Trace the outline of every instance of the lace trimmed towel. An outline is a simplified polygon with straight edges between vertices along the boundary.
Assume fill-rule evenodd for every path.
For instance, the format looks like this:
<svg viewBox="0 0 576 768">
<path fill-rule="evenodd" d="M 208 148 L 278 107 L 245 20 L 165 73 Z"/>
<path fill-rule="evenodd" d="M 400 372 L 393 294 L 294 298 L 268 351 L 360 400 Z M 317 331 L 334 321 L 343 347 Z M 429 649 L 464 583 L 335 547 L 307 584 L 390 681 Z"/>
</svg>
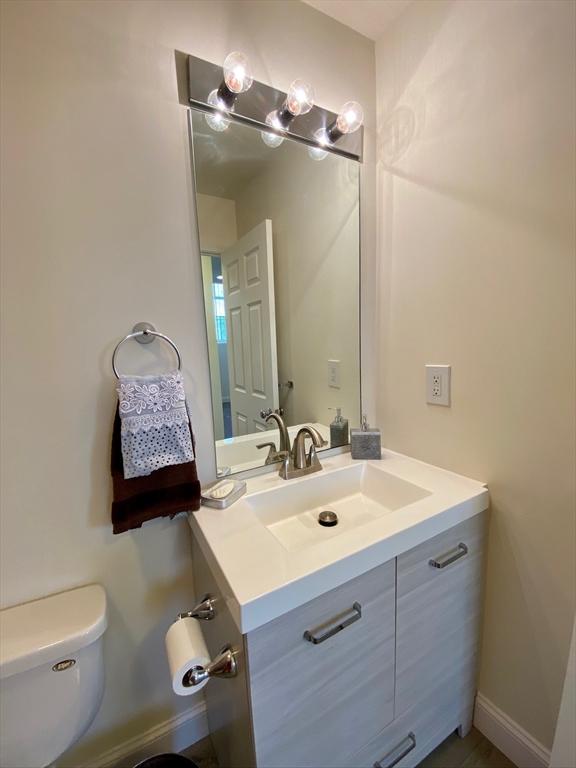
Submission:
<svg viewBox="0 0 576 768">
<path fill-rule="evenodd" d="M 145 476 L 163 467 L 186 463 L 195 460 L 182 376 L 178 370 L 155 376 L 120 376 L 117 390 L 119 398 L 118 412 L 121 420 L 121 446 L 125 479 Z"/>
</svg>

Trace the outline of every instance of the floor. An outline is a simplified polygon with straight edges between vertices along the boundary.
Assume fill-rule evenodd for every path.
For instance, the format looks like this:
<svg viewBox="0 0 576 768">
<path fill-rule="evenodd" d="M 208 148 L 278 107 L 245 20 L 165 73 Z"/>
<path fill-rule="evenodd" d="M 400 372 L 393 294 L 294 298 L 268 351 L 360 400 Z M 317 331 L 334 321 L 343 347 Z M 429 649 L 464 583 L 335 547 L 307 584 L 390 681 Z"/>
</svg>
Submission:
<svg viewBox="0 0 576 768">
<path fill-rule="evenodd" d="M 450 736 L 420 764 L 417 768 L 516 768 L 513 763 L 497 749 L 474 727 L 466 738 L 460 739 L 455 733 Z M 187 757 L 196 762 L 199 768 L 219 768 L 215 757 L 209 736 L 182 753 Z"/>
</svg>

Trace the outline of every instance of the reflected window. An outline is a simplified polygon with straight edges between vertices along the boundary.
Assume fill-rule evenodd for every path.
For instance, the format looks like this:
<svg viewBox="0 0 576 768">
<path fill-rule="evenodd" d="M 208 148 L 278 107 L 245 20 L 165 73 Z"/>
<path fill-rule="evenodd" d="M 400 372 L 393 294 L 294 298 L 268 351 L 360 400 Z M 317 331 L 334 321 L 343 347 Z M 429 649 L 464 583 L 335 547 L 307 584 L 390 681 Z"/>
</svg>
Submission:
<svg viewBox="0 0 576 768">
<path fill-rule="evenodd" d="M 212 292 L 214 311 L 216 338 L 217 344 L 223 344 L 227 343 L 226 315 L 225 311 L 224 292 L 224 287 L 222 281 L 212 282 Z"/>
</svg>

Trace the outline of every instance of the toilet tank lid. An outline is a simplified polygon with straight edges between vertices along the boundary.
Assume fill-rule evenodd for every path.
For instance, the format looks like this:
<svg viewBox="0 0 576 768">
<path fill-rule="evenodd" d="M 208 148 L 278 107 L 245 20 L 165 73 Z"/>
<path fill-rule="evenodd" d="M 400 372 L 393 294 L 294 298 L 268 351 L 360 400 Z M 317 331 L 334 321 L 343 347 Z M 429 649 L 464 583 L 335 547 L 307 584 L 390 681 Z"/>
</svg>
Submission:
<svg viewBox="0 0 576 768">
<path fill-rule="evenodd" d="M 100 637 L 107 627 L 106 608 L 106 593 L 101 585 L 92 584 L 11 607 L 0 611 L 0 679 L 34 668 L 40 665 L 65 659 Z"/>
</svg>

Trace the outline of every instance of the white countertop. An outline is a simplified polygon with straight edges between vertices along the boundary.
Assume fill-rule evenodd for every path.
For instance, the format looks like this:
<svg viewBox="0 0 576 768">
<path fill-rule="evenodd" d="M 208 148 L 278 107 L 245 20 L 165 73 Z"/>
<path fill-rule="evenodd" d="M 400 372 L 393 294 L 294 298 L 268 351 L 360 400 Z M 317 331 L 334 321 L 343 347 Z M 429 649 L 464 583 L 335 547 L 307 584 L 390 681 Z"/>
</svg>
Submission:
<svg viewBox="0 0 576 768">
<path fill-rule="evenodd" d="M 485 484 L 388 450 L 382 450 L 382 462 L 370 462 L 390 474 L 428 490 L 431 494 L 407 506 L 397 513 L 383 516 L 367 524 L 301 551 L 287 551 L 261 522 L 247 501 L 248 497 L 291 484 L 305 483 L 315 475 L 285 481 L 274 472 L 247 479 L 247 494 L 226 510 L 204 507 L 188 516 L 191 528 L 218 582 L 223 595 L 240 630 L 244 634 L 395 557 L 459 523 L 488 508 L 489 496 Z M 323 459 L 320 454 L 324 475 L 358 463 L 351 459 L 350 452 Z"/>
</svg>

